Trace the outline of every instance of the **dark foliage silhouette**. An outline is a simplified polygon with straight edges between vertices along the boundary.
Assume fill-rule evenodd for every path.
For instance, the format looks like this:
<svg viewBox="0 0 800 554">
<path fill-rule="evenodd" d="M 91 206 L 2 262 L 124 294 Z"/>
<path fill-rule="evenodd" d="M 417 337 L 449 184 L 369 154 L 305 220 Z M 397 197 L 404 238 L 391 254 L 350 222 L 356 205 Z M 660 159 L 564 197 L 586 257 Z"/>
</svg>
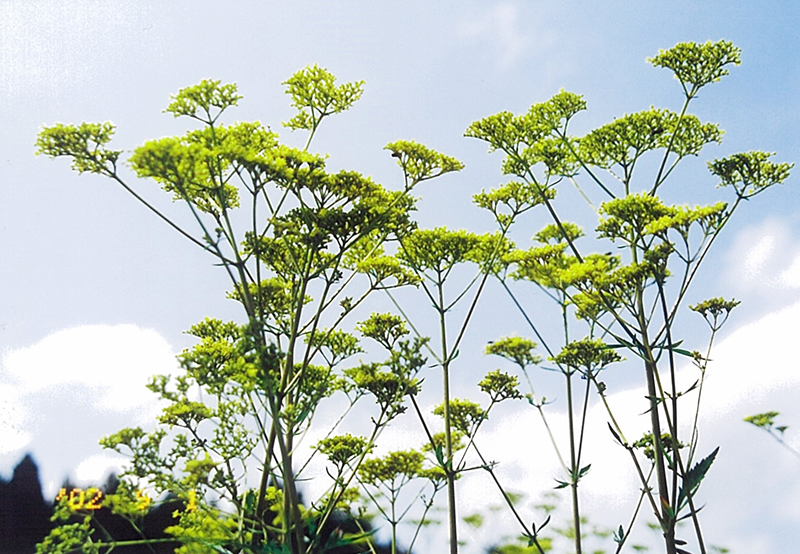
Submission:
<svg viewBox="0 0 800 554">
<path fill-rule="evenodd" d="M 35 550 L 35 545 L 51 529 L 50 518 L 53 508 L 43 499 L 37 466 L 30 454 L 26 454 L 14 470 L 9 482 L 0 479 L 0 539 L 0 554 L 29 554 Z"/>
<path fill-rule="evenodd" d="M 0 554 L 33 554 L 37 545 L 50 531 L 54 526 L 50 519 L 56 501 L 43 497 L 37 465 L 30 454 L 26 454 L 15 468 L 9 482 L 0 478 Z M 174 511 L 186 509 L 185 503 L 174 496 L 169 496 L 154 504 L 139 524 L 141 535 L 125 519 L 113 514 L 107 507 L 95 511 L 92 526 L 95 531 L 93 536 L 98 540 L 133 541 L 143 539 L 164 539 L 170 537 L 163 531 L 168 527 L 175 524 Z M 170 554 L 181 544 L 176 542 L 121 546 L 119 551 L 125 554 Z M 326 525 L 325 535 L 329 536 L 339 533 L 354 533 L 359 530 L 353 519 L 338 512 Z M 116 493 L 120 481 L 112 473 L 100 488 L 105 496 Z M 352 545 L 332 550 L 331 554 L 353 554 L 370 551 L 363 546 Z M 67 492 L 78 487 L 67 479 L 62 486 Z M 375 546 L 375 554 L 385 554 L 390 551 L 388 547 Z M 369 529 L 367 522 L 361 522 L 362 528 Z"/>
</svg>

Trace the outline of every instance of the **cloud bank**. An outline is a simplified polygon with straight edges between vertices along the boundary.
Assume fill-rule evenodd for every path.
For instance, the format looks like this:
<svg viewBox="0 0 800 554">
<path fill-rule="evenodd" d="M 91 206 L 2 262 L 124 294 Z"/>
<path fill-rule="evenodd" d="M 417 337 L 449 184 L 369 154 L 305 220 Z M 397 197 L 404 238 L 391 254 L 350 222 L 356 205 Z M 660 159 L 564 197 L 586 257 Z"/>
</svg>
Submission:
<svg viewBox="0 0 800 554">
<path fill-rule="evenodd" d="M 25 451 L 32 450 L 41 468 L 47 495 L 68 475 L 81 481 L 96 482 L 120 465 L 120 457 L 105 453 L 98 444 L 100 437 L 113 433 L 125 426 L 151 426 L 159 409 L 156 397 L 145 386 L 154 374 L 173 374 L 177 372 L 175 353 L 169 343 L 155 331 L 131 325 L 85 325 L 58 331 L 29 346 L 3 352 L 0 373 L 0 457 L 6 467 L 12 467 Z"/>
</svg>

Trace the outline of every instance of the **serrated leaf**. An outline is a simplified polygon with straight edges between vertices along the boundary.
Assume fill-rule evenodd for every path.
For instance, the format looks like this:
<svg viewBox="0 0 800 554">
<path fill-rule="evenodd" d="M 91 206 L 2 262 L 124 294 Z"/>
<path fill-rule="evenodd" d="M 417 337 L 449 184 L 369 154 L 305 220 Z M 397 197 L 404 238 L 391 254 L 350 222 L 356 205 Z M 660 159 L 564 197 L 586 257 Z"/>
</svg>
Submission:
<svg viewBox="0 0 800 554">
<path fill-rule="evenodd" d="M 690 469 L 685 478 L 684 484 L 688 489 L 688 495 L 683 486 L 679 491 L 678 504 L 678 510 L 682 509 L 688 503 L 689 497 L 695 493 L 710 467 L 714 461 L 719 450 L 718 446 L 711 454 L 696 464 Z"/>
</svg>

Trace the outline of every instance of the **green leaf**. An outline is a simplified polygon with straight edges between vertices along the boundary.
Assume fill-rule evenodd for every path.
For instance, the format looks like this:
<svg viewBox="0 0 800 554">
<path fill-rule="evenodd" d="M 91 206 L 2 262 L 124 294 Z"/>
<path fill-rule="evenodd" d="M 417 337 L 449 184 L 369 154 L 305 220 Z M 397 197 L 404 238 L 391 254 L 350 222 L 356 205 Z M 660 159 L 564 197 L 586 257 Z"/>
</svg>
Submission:
<svg viewBox="0 0 800 554">
<path fill-rule="evenodd" d="M 446 461 L 445 463 L 444 449 L 443 445 L 439 444 L 435 444 L 433 447 L 434 454 L 438 463 L 439 463 L 441 467 L 446 468 L 447 466 Z"/>
<path fill-rule="evenodd" d="M 618 529 L 614 532 L 614 542 L 621 545 L 624 542 L 625 538 L 625 534 L 624 529 L 622 525 L 620 525 Z"/>
<path fill-rule="evenodd" d="M 624 445 L 624 443 L 617 432 L 614 429 L 611 424 L 612 423 L 608 423 L 608 425 L 609 429 L 613 436 L 617 441 L 620 445 Z"/>
<path fill-rule="evenodd" d="M 537 528 L 535 522 L 532 522 L 531 527 L 533 531 L 534 538 L 548 525 L 551 519 L 551 515 L 548 515 L 544 522 Z"/>
<path fill-rule="evenodd" d="M 689 496 L 693 496 L 703 480 L 712 464 L 719 450 L 718 446 L 711 454 L 696 464 L 689 471 L 686 475 L 684 481 L 684 487 L 680 488 L 678 500 L 678 511 L 686 505 L 688 504 Z"/>
</svg>

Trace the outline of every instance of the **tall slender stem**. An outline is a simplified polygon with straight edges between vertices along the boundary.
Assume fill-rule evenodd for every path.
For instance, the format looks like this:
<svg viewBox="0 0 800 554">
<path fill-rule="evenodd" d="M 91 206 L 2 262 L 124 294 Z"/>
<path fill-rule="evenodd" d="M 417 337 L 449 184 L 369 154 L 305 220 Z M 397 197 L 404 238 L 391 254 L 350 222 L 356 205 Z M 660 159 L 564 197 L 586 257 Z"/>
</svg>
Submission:
<svg viewBox="0 0 800 554">
<path fill-rule="evenodd" d="M 575 535 L 575 548 L 576 554 L 582 554 L 581 542 L 580 516 L 578 492 L 579 471 L 576 455 L 574 421 L 574 414 L 572 394 L 572 370 L 565 371 L 566 378 L 568 413 L 570 448 L 570 481 L 572 501 L 572 506 Z"/>
<path fill-rule="evenodd" d="M 448 515 L 450 542 L 450 554 L 457 554 L 458 550 L 457 527 L 457 514 L 455 488 L 455 472 L 453 464 L 453 451 L 451 427 L 449 370 L 450 360 L 447 342 L 443 286 L 441 274 L 437 284 L 438 290 L 438 306 L 440 325 L 443 378 L 443 387 L 445 435 L 445 472 L 447 477 L 448 499 Z"/>
</svg>

